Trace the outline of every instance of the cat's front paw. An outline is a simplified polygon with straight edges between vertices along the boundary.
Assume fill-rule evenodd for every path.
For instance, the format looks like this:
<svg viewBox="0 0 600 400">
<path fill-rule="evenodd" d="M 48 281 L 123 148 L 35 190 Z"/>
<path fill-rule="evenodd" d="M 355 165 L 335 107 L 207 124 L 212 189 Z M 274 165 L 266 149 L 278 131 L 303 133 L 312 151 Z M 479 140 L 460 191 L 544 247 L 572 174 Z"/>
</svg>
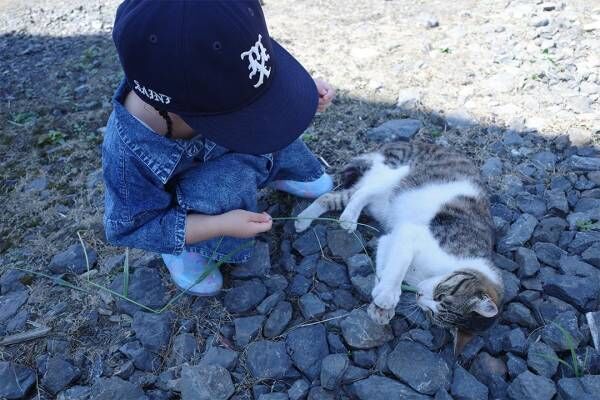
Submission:
<svg viewBox="0 0 600 400">
<path fill-rule="evenodd" d="M 385 325 L 389 323 L 395 314 L 395 308 L 389 309 L 384 309 L 378 306 L 374 303 L 371 303 L 368 308 L 367 312 L 371 319 L 376 323 L 381 325 Z"/>
</svg>

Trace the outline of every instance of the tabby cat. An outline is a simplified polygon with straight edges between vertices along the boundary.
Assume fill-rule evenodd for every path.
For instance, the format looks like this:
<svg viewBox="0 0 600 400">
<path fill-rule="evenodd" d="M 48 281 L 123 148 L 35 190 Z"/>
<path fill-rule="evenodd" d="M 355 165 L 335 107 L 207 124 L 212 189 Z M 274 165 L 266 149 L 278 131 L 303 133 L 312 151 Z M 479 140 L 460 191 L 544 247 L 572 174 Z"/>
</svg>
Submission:
<svg viewBox="0 0 600 400">
<path fill-rule="evenodd" d="M 404 281 L 418 289 L 416 302 L 435 324 L 454 329 L 456 347 L 469 338 L 471 333 L 483 331 L 493 323 L 499 312 L 503 295 L 502 280 L 492 261 L 494 230 L 489 210 L 489 201 L 477 167 L 466 157 L 440 146 L 426 143 L 399 142 L 386 145 L 379 151 L 356 157 L 346 166 L 341 175 L 343 190 L 326 194 L 316 200 L 300 214 L 295 226 L 297 231 L 303 231 L 309 227 L 311 220 L 329 211 L 345 209 L 340 218 L 342 227 L 351 232 L 356 229 L 356 223 L 364 207 L 382 226 L 385 232 L 378 240 L 376 263 L 376 282 L 372 292 L 373 301 L 367 310 L 371 318 L 382 325 L 388 323 L 394 315 L 401 293 L 401 283 Z"/>
</svg>

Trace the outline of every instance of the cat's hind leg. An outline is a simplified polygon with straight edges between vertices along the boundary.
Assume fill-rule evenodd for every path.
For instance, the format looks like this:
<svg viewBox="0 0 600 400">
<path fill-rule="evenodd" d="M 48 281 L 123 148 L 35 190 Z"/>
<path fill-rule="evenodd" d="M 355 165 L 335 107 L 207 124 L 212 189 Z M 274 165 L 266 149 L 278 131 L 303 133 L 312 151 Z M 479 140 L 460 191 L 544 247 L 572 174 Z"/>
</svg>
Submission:
<svg viewBox="0 0 600 400">
<path fill-rule="evenodd" d="M 387 324 L 395 314 L 395 308 L 400 298 L 402 292 L 401 285 L 404 278 L 414 258 L 414 233 L 409 225 L 403 225 L 393 230 L 383 244 L 385 248 L 382 254 L 386 259 L 377 260 L 378 280 L 372 292 L 373 301 L 368 310 L 369 314 L 374 321 L 381 324 Z"/>
<path fill-rule="evenodd" d="M 297 232 L 301 232 L 307 229 L 311 224 L 313 220 L 330 211 L 337 211 L 342 210 L 347 203 L 354 192 L 353 188 L 340 191 L 327 193 L 318 198 L 308 207 L 299 214 L 295 222 L 295 228 Z"/>
</svg>

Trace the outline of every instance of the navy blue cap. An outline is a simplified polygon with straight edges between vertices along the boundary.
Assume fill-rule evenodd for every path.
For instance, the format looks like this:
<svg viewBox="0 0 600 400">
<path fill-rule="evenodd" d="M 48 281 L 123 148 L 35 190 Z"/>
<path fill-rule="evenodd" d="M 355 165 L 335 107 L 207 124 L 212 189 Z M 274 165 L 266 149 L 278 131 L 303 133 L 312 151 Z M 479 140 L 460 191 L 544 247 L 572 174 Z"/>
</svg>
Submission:
<svg viewBox="0 0 600 400">
<path fill-rule="evenodd" d="M 314 81 L 301 64 L 274 40 L 270 38 L 259 2 L 251 0 L 214 1 L 196 0 L 126 0 L 118 7 L 113 32 L 113 38 L 128 83 L 141 99 L 158 109 L 176 113 L 197 132 L 218 144 L 234 151 L 253 154 L 269 153 L 284 148 L 293 141 L 308 127 L 317 109 L 318 95 Z"/>
</svg>

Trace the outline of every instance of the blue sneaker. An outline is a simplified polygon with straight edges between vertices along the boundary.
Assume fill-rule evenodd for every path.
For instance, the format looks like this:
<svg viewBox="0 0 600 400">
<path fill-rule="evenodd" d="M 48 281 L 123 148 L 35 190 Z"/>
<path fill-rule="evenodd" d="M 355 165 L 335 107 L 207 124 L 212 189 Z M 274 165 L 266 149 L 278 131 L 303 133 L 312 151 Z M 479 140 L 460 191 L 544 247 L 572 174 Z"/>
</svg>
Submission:
<svg viewBox="0 0 600 400">
<path fill-rule="evenodd" d="M 222 287 L 223 283 L 223 276 L 217 267 L 211 272 L 199 283 L 193 285 L 205 272 L 209 266 L 208 259 L 196 253 L 183 251 L 180 255 L 162 254 L 163 260 L 169 272 L 174 283 L 179 289 L 183 290 L 187 289 L 187 293 L 197 296 L 212 296 L 218 294 Z"/>
<path fill-rule="evenodd" d="M 283 191 L 299 197 L 313 199 L 317 198 L 333 189 L 333 180 L 331 176 L 325 173 L 321 177 L 314 181 L 308 182 L 303 182 L 288 180 L 279 180 L 271 182 L 269 186 L 277 190 Z"/>
</svg>

